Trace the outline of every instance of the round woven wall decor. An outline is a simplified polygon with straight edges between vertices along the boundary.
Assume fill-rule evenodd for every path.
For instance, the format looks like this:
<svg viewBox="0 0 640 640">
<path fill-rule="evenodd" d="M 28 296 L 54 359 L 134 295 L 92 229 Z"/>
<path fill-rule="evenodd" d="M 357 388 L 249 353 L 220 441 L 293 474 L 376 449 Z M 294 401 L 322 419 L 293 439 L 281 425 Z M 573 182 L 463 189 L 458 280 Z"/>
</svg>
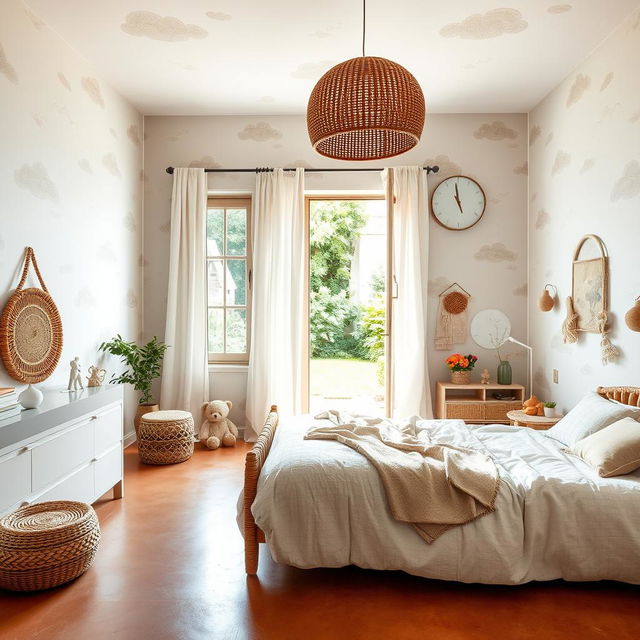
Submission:
<svg viewBox="0 0 640 640">
<path fill-rule="evenodd" d="M 307 111 L 307 121 L 309 136 L 314 149 L 322 155 L 336 159 L 356 161 L 387 158 L 401 154 L 411 149 L 418 143 L 423 130 L 425 118 L 425 100 L 419 84 L 413 75 L 402 66 L 388 59 L 363 55 L 338 64 L 324 74 L 315 86 L 309 99 Z"/>
<path fill-rule="evenodd" d="M 448 313 L 456 315 L 465 311 L 468 304 L 468 297 L 459 292 L 455 291 L 446 295 L 443 300 L 443 307 Z"/>
<path fill-rule="evenodd" d="M 38 383 L 48 378 L 53 372 L 61 356 L 63 341 L 62 323 L 58 310 L 45 285 L 37 265 L 33 249 L 28 247 L 26 251 L 22 276 L 17 288 L 6 304 L 0 318 L 0 355 L 9 375 L 17 381 L 29 384 Z M 31 262 L 34 267 L 42 289 L 34 288 L 23 289 Z"/>
</svg>

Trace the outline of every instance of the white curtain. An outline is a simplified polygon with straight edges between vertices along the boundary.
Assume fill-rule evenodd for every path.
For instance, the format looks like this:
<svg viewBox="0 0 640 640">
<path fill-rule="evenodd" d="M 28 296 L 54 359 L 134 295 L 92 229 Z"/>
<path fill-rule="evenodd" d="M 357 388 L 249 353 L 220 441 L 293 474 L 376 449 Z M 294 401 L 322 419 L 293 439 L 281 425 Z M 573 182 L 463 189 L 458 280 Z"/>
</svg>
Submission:
<svg viewBox="0 0 640 640">
<path fill-rule="evenodd" d="M 393 172 L 393 182 L 395 201 L 393 208 L 393 274 L 397 283 L 397 297 L 393 300 L 392 321 L 392 416 L 399 417 L 418 415 L 427 418 L 432 418 L 431 394 L 427 358 L 427 295 L 429 240 L 429 196 L 426 170 L 421 167 L 394 167 Z M 388 170 L 384 170 L 383 181 L 388 180 Z"/>
<path fill-rule="evenodd" d="M 306 354 L 305 245 L 304 172 L 301 168 L 292 173 L 276 169 L 272 172 L 257 174 L 253 219 L 253 270 L 251 348 L 247 389 L 247 417 L 250 427 L 244 439 L 254 440 L 261 428 L 272 404 L 277 404 L 281 415 L 301 413 Z"/>
<path fill-rule="evenodd" d="M 208 354 L 206 320 L 207 307 L 206 288 L 206 237 L 207 185 L 204 169 L 176 168 L 174 174 L 171 214 L 170 260 L 165 337 L 165 341 L 169 346 L 165 356 L 161 385 L 161 404 L 163 409 L 175 409 L 189 411 L 193 414 L 194 422 L 199 422 L 200 406 L 208 397 L 207 358 Z"/>
</svg>

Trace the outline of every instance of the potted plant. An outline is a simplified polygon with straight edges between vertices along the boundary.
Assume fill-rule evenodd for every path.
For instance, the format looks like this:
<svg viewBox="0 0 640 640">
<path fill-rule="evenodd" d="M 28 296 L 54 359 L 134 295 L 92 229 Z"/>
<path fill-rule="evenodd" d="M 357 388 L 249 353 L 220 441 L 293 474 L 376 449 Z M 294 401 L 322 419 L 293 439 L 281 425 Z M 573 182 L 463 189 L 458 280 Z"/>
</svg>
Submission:
<svg viewBox="0 0 640 640">
<path fill-rule="evenodd" d="M 549 417 L 551 418 L 555 417 L 556 413 L 555 409 L 556 407 L 556 402 L 544 402 L 543 404 L 545 417 Z"/>
<path fill-rule="evenodd" d="M 471 373 L 478 359 L 477 356 L 470 354 L 466 355 L 456 354 L 452 354 L 446 359 L 446 363 L 451 372 L 451 382 L 454 384 L 469 384 L 471 380 Z"/>
<path fill-rule="evenodd" d="M 104 342 L 100 345 L 99 350 L 120 357 L 121 363 L 127 367 L 123 373 L 118 376 L 114 374 L 109 382 L 119 384 L 131 384 L 140 394 L 139 403 L 134 420 L 135 430 L 137 435 L 140 418 L 146 413 L 159 410 L 158 405 L 152 400 L 151 389 L 153 381 L 160 376 L 161 365 L 167 346 L 164 342 L 160 341 L 155 337 L 145 345 L 139 346 L 134 342 L 125 341 L 119 334 L 109 342 Z"/>
</svg>

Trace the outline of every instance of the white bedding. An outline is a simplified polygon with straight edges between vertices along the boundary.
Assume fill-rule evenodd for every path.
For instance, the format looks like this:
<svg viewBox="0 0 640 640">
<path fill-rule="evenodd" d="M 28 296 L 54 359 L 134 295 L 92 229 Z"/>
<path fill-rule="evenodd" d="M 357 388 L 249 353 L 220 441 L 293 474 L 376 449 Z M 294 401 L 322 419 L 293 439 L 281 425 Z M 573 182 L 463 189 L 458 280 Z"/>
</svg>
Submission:
<svg viewBox="0 0 640 640">
<path fill-rule="evenodd" d="M 274 561 L 304 568 L 355 565 L 366 568 L 398 570 L 429 578 L 500 584 L 517 584 L 533 580 L 565 579 L 574 581 L 608 579 L 640 584 L 640 472 L 616 478 L 601 478 L 586 463 L 561 451 L 563 444 L 532 429 L 499 425 L 474 426 L 451 420 L 420 421 L 418 428 L 434 429 L 432 440 L 485 450 L 496 462 L 502 480 L 494 513 L 449 531 L 428 546 L 410 525 L 392 519 L 378 474 L 364 456 L 336 441 L 303 440 L 304 433 L 313 424 L 323 424 L 307 415 L 281 421 L 259 480 L 258 491 L 252 510 L 257 525 L 264 531 Z"/>
</svg>

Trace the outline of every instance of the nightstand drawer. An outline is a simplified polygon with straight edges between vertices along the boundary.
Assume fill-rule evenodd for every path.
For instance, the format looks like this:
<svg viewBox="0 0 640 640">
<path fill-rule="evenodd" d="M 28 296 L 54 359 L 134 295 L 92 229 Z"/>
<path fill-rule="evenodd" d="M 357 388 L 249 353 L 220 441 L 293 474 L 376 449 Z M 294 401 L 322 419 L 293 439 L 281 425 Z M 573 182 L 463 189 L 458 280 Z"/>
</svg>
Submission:
<svg viewBox="0 0 640 640">
<path fill-rule="evenodd" d="M 447 402 L 445 406 L 446 408 L 446 418 L 449 419 L 476 420 L 480 420 L 484 419 L 483 412 L 483 405 L 478 402 Z"/>
<path fill-rule="evenodd" d="M 509 420 L 506 414 L 512 410 L 518 410 L 522 408 L 522 402 L 487 402 L 484 406 L 484 420 L 494 420 L 506 422 Z"/>
</svg>

